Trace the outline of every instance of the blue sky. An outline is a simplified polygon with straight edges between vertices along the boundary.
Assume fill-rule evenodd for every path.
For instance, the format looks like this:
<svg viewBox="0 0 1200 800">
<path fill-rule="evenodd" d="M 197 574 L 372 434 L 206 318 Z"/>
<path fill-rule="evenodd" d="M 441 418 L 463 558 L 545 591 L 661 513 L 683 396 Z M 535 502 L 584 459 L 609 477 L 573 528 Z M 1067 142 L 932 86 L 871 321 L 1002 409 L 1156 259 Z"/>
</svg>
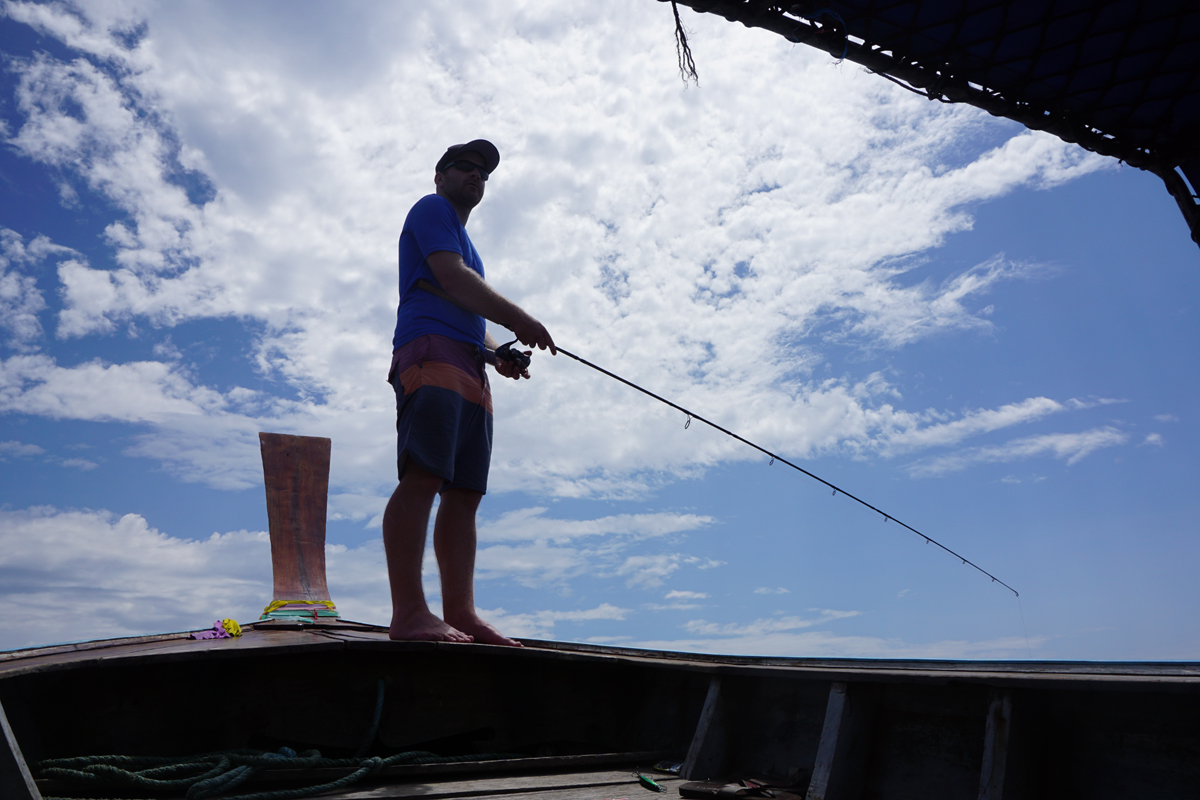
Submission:
<svg viewBox="0 0 1200 800">
<path fill-rule="evenodd" d="M 609 3 L 88 3 L 3 3 L 0 114 L 0 593 L 8 608 L 0 648 L 208 626 L 218 616 L 253 620 L 271 597 L 257 430 L 333 438 L 328 559 L 331 591 L 345 617 L 386 624 L 389 612 L 378 518 L 394 483 L 393 409 L 385 376 L 395 310 L 395 243 L 406 209 L 432 187 L 432 165 L 448 144 L 483 135 L 497 143 L 503 159 L 468 227 L 495 284 L 545 322 L 561 345 L 711 418 L 873 503 L 976 562 L 1021 592 L 1021 599 L 898 527 L 784 467 L 567 359 L 535 355 L 532 382 L 497 385 L 492 489 L 481 510 L 478 604 L 507 634 L 711 652 L 806 656 L 1199 660 L 1196 418 L 1200 254 L 1159 179 L 970 108 L 928 103 L 853 65 L 685 8 L 702 83 L 685 88 L 677 76 L 669 7 L 647 0 Z M 427 564 L 427 591 L 437 605 L 437 574 Z"/>
</svg>

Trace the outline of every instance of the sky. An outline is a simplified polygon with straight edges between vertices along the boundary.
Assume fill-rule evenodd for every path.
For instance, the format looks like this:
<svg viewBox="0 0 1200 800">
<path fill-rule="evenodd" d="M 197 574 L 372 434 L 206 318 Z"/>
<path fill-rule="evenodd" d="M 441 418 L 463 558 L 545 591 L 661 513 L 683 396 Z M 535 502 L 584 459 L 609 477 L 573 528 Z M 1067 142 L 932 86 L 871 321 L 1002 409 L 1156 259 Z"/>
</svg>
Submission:
<svg viewBox="0 0 1200 800">
<path fill-rule="evenodd" d="M 497 143 L 502 159 L 467 227 L 492 284 L 543 321 L 559 344 L 801 465 L 977 563 L 1021 596 L 813 480 L 563 356 L 534 355 L 529 382 L 493 381 L 496 431 L 489 491 L 481 507 L 476 594 L 480 611 L 507 635 L 697 652 L 808 657 L 1200 661 L 1199 420 L 1200 252 L 1158 178 L 969 107 L 926 101 L 847 61 L 682 7 L 700 82 L 680 80 L 670 5 L 650 0 L 523 2 L 7 2 L 0 5 L 0 516 L 0 649 L 209 627 L 215 618 L 257 619 L 272 592 L 259 430 L 332 438 L 327 555 L 330 592 L 344 618 L 386 625 L 390 614 L 379 517 L 395 482 L 394 396 L 386 380 L 397 298 L 396 243 L 407 209 L 433 188 L 433 166 L 447 145 L 481 137 Z M 435 566 L 426 559 L 426 593 L 441 608 Z"/>
</svg>

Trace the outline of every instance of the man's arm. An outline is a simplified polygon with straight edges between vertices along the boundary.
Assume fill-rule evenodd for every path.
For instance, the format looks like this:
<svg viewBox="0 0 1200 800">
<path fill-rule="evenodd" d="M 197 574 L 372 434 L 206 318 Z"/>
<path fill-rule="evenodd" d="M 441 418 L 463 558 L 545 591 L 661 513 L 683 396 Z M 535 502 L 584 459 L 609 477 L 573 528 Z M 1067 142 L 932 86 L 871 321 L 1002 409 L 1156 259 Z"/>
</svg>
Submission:
<svg viewBox="0 0 1200 800">
<path fill-rule="evenodd" d="M 455 303 L 467 310 L 510 328 L 524 345 L 550 350 L 552 354 L 558 353 L 549 333 L 541 323 L 515 304 L 495 291 L 478 273 L 466 266 L 460 254 L 450 251 L 437 251 L 429 255 L 426 260 L 439 284 Z"/>
</svg>

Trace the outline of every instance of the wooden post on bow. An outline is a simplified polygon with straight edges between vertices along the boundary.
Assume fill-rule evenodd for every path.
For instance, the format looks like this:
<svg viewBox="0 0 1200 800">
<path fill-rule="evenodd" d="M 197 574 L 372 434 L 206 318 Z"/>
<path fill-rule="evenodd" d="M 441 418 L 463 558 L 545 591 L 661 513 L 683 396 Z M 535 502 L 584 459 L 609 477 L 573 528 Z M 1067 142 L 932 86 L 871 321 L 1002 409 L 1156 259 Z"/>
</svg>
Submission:
<svg viewBox="0 0 1200 800">
<path fill-rule="evenodd" d="M 259 432 L 263 463 L 273 570 L 273 599 L 264 611 L 262 619 L 293 619 L 310 622 L 331 621 L 339 617 L 327 587 L 325 556 L 326 520 L 331 441 L 327 438 Z"/>
</svg>

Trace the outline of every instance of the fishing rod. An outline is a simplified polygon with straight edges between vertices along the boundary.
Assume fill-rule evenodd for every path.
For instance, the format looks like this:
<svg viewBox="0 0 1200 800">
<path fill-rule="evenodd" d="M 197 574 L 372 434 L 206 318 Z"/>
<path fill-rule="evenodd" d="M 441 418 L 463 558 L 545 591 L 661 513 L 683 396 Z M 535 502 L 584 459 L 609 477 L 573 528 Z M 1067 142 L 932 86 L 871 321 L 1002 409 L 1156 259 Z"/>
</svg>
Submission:
<svg viewBox="0 0 1200 800">
<path fill-rule="evenodd" d="M 932 544 L 961 560 L 964 565 L 970 566 L 1011 591 L 1019 598 L 1019 592 L 978 565 L 925 534 L 864 500 L 790 461 L 699 415 L 626 379 L 556 345 L 557 351 L 597 371 L 655 399 L 685 414 L 688 418 L 685 428 L 695 419 L 763 453 L 772 459 L 771 463 L 778 461 L 791 467 L 832 489 L 834 497 L 840 493 L 884 517 L 885 521 L 893 521 L 924 539 L 927 544 Z M 510 348 L 508 352 L 515 354 L 520 353 Z M 496 356 L 501 357 L 499 347 Z"/>
<path fill-rule="evenodd" d="M 1019 592 L 1009 585 L 978 565 L 927 535 L 853 494 L 784 458 L 694 412 L 689 410 L 555 344 L 555 350 L 584 365 L 593 369 L 685 414 L 687 418 L 685 429 L 690 426 L 692 419 L 697 420 L 755 449 L 771 458 L 771 464 L 778 461 L 831 488 L 834 496 L 840 493 L 882 516 L 885 521 L 892 521 L 924 539 L 925 543 L 934 545 L 1003 586 L 1019 598 Z M 519 363 L 523 369 L 531 364 L 531 356 L 511 347 L 520 340 L 514 340 L 495 349 L 496 357 Z M 419 288 L 459 306 L 445 291 L 421 278 L 416 284 Z M 506 323 L 488 319 L 507 329 L 512 330 Z"/>
</svg>

